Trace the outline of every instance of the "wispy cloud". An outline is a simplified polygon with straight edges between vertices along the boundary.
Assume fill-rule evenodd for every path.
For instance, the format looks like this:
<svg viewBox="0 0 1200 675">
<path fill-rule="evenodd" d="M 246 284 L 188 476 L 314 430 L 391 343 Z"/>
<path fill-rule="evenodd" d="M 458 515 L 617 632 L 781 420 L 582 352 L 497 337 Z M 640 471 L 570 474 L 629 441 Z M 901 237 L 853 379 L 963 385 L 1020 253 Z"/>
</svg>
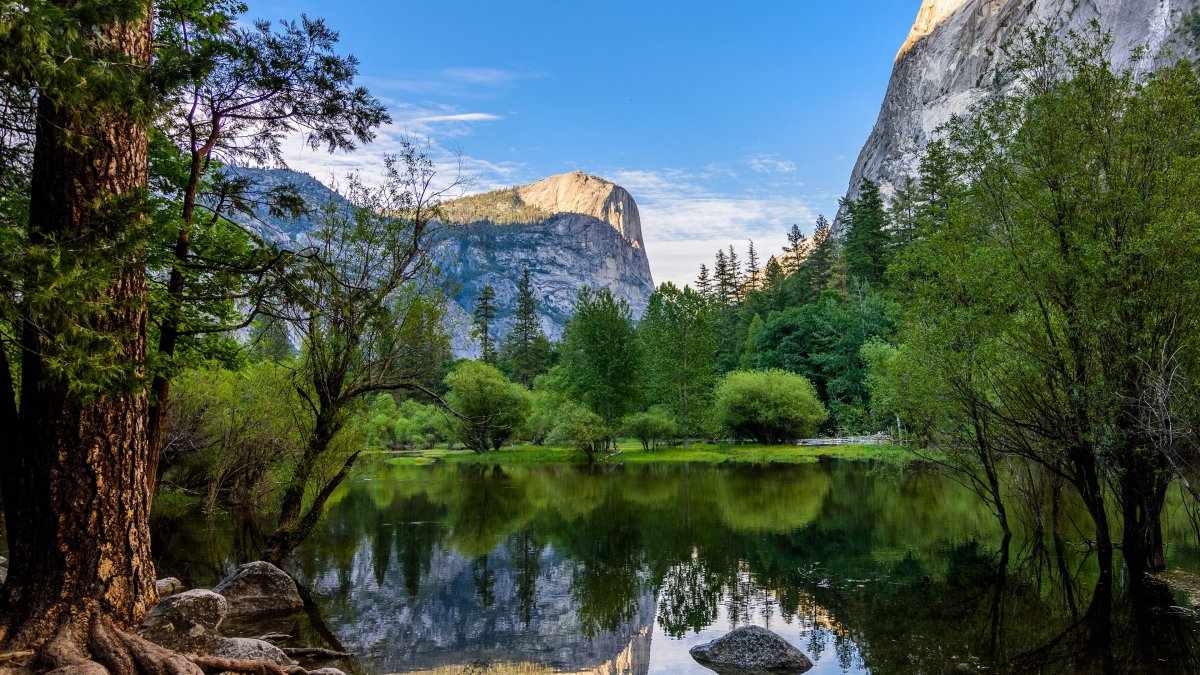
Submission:
<svg viewBox="0 0 1200 675">
<path fill-rule="evenodd" d="M 751 155 L 744 160 L 744 163 L 757 173 L 765 174 L 774 173 L 791 173 L 797 170 L 797 165 L 791 161 L 777 159 L 776 155 Z"/>
<path fill-rule="evenodd" d="M 420 117 L 409 120 L 413 123 L 421 123 L 428 124 L 433 123 L 456 122 L 475 122 L 494 121 L 504 119 L 500 116 L 487 113 L 460 113 L 458 114 L 436 115 L 424 117 Z"/>
<path fill-rule="evenodd" d="M 650 259 L 656 282 L 671 281 L 680 285 L 693 282 L 702 263 L 711 266 L 715 252 L 731 245 L 744 253 L 748 240 L 754 240 L 762 265 L 771 256 L 780 253 L 786 242 L 786 232 L 794 222 L 808 232 L 816 216 L 814 205 L 816 198 L 782 191 L 777 193 L 730 194 L 705 187 L 707 172 L 695 173 L 680 169 L 653 170 L 620 170 L 609 172 L 609 177 L 630 191 L 639 207 L 647 253 Z"/>
<path fill-rule="evenodd" d="M 370 76 L 361 78 L 373 91 L 458 98 L 482 99 L 491 98 L 525 80 L 541 79 L 551 76 L 546 72 L 488 67 L 461 67 L 395 77 Z"/>
</svg>

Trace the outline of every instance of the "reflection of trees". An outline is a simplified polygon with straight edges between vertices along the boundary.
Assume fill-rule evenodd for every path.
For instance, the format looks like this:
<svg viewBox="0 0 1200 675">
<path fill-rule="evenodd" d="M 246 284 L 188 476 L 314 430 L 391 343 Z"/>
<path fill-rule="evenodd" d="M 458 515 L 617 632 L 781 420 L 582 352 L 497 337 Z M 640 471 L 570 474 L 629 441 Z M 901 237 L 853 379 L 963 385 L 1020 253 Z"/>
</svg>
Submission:
<svg viewBox="0 0 1200 675">
<path fill-rule="evenodd" d="M 446 473 L 454 482 L 439 485 L 438 497 L 444 500 L 448 508 L 447 523 L 450 529 L 450 542 L 461 555 L 468 558 L 476 558 L 491 553 L 510 535 L 518 530 L 533 517 L 533 507 L 526 493 L 527 481 L 516 480 L 500 467 L 467 466 L 454 474 Z"/>
<path fill-rule="evenodd" d="M 682 638 L 689 630 L 698 632 L 712 624 L 718 616 L 718 606 L 724 594 L 725 575 L 710 569 L 702 557 L 695 555 L 669 568 L 661 580 L 658 604 L 658 622 L 666 634 L 675 638 Z"/>
<path fill-rule="evenodd" d="M 526 628 L 530 625 L 534 608 L 537 602 L 537 583 L 541 570 L 541 559 L 542 547 L 535 541 L 532 531 L 528 528 L 510 539 L 507 546 L 513 564 L 516 577 L 516 598 L 521 618 Z"/>
</svg>

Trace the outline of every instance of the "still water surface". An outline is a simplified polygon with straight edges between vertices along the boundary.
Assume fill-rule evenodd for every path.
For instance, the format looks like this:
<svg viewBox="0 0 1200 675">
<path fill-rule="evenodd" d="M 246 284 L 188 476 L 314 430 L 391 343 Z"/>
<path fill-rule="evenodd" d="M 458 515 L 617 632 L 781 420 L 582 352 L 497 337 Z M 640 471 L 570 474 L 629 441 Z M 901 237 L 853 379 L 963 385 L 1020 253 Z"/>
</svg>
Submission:
<svg viewBox="0 0 1200 675">
<path fill-rule="evenodd" d="M 709 673 L 691 660 L 687 649 L 740 625 L 756 624 L 775 630 L 810 656 L 816 673 L 1075 672 L 1200 672 L 1200 633 L 1181 596 L 1118 576 L 1102 584 L 1084 534 L 1069 525 L 1060 546 L 1020 531 L 1005 548 L 994 520 L 973 494 L 944 477 L 926 472 L 831 461 L 800 466 L 749 468 L 683 466 L 488 468 L 440 464 L 423 467 L 383 466 L 346 485 L 334 498 L 320 534 L 299 552 L 290 570 L 305 583 L 317 606 L 293 625 L 281 626 L 307 645 L 342 646 L 357 657 L 339 667 L 363 673 L 595 673 L 600 674 Z M 210 587 L 235 564 L 254 559 L 270 519 L 227 516 L 207 524 L 203 519 L 155 522 L 160 574 L 179 576 L 189 587 Z M 1196 571 L 1200 553 L 1182 512 L 1175 508 L 1168 530 L 1170 566 Z"/>
</svg>

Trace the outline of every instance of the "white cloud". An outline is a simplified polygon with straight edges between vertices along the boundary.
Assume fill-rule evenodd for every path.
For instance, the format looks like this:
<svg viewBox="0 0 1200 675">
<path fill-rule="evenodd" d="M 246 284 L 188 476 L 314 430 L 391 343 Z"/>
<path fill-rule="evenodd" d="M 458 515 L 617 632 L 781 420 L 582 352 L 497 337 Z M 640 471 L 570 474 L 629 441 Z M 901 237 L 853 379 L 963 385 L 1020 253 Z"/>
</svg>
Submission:
<svg viewBox="0 0 1200 675">
<path fill-rule="evenodd" d="M 771 173 L 791 173 L 796 171 L 797 167 L 795 163 L 790 161 L 776 159 L 776 155 L 751 155 L 744 160 L 744 163 L 748 165 L 753 171 L 764 174 Z"/>
<path fill-rule="evenodd" d="M 471 122 L 494 121 L 504 119 L 500 116 L 487 113 L 461 113 L 459 114 L 436 115 L 424 117 L 415 118 L 409 121 L 415 124 L 422 124 L 452 122 Z"/>
<path fill-rule="evenodd" d="M 808 233 L 816 217 L 813 198 L 786 193 L 737 195 L 713 191 L 702 186 L 703 176 L 678 169 L 664 169 L 659 171 L 621 170 L 610 172 L 607 176 L 630 191 L 638 205 L 643 227 L 643 236 L 656 282 L 692 283 L 702 263 L 711 266 L 716 251 L 732 245 L 743 254 L 749 240 L 753 239 L 762 265 L 770 256 L 779 254 L 786 243 L 786 232 L 794 222 Z"/>
</svg>

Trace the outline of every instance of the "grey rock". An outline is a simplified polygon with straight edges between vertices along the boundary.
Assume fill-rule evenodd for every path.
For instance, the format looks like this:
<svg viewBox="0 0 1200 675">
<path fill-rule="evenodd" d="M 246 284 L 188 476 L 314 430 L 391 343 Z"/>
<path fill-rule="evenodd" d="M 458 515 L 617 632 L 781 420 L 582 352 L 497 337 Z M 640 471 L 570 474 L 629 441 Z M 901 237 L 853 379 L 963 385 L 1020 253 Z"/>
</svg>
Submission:
<svg viewBox="0 0 1200 675">
<path fill-rule="evenodd" d="M 218 630 L 228 611 L 228 604 L 225 597 L 211 591 L 198 589 L 177 594 L 164 599 L 149 612 L 138 632 L 144 638 L 173 650 L 188 653 L 202 652 L 207 645 L 218 637 Z"/>
<path fill-rule="evenodd" d="M 697 646 L 689 650 L 692 657 L 701 664 L 723 675 L 750 675 L 756 673 L 802 673 L 812 668 L 813 664 L 804 654 L 781 637 L 770 631 L 756 626 L 748 626 L 736 629 L 724 636 L 706 644 Z"/>
<path fill-rule="evenodd" d="M 912 30 L 897 56 L 878 120 L 858 159 L 850 181 L 849 195 L 856 198 L 864 178 L 878 182 L 885 197 L 890 197 L 907 178 L 916 176 L 921 155 L 928 143 L 936 137 L 936 129 L 956 114 L 967 114 L 972 106 L 992 91 L 1010 91 L 1016 83 L 996 80 L 995 73 L 1003 58 L 1001 46 L 1012 37 L 1047 20 L 1061 20 L 1060 36 L 1071 30 L 1084 30 L 1093 19 L 1113 35 L 1112 64 L 1117 70 L 1129 67 L 1142 73 L 1163 63 L 1162 48 L 1169 45 L 1176 52 L 1172 58 L 1191 56 L 1184 44 L 1171 44 L 1182 18 L 1198 6 L 1198 0 L 1092 0 L 1082 3 L 1077 0 L 924 0 Z M 1150 49 L 1140 60 L 1135 59 L 1135 49 L 1142 44 Z"/>
<path fill-rule="evenodd" d="M 283 666 L 296 664 L 296 662 L 286 655 L 281 649 L 262 640 L 247 638 L 219 638 L 210 645 L 207 654 L 216 657 L 239 660 L 267 661 Z"/>
<path fill-rule="evenodd" d="M 308 675 L 346 675 L 344 672 L 338 669 L 330 667 L 326 667 L 315 670 L 310 670 Z"/>
<path fill-rule="evenodd" d="M 217 585 L 212 591 L 225 597 L 229 604 L 229 617 L 239 619 L 264 615 L 293 613 L 303 608 L 303 603 L 295 583 L 285 572 L 264 560 L 241 565 L 235 572 Z"/>
<path fill-rule="evenodd" d="M 3 585 L 5 583 L 7 575 L 7 569 L 0 566 L 0 585 Z"/>
<path fill-rule="evenodd" d="M 183 586 L 179 579 L 172 577 L 157 580 L 156 585 L 158 596 L 161 600 L 179 593 L 183 590 Z"/>
</svg>

